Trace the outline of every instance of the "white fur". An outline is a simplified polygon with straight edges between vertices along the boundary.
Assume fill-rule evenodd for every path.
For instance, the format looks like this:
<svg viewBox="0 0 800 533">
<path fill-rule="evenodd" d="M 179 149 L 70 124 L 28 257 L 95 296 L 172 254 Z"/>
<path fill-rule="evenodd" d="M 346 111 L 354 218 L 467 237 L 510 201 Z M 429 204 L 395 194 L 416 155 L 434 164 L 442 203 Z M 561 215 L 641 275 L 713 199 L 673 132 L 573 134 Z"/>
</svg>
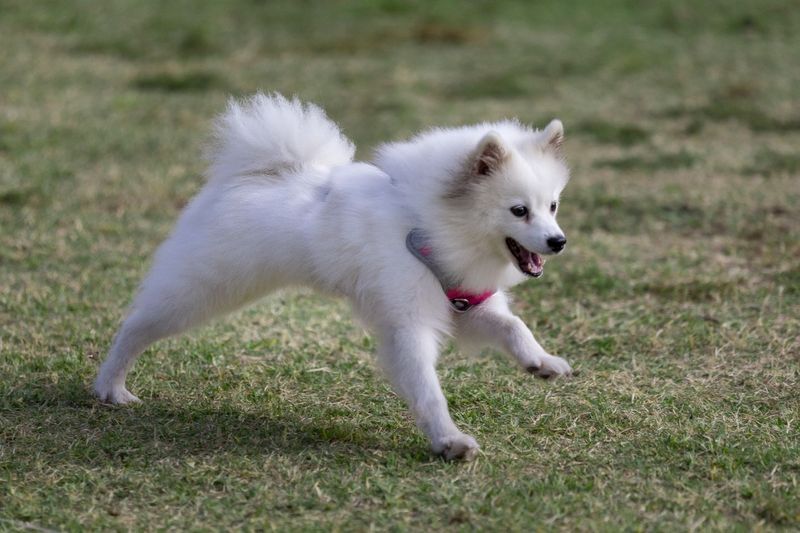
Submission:
<svg viewBox="0 0 800 533">
<path fill-rule="evenodd" d="M 94 384 L 99 399 L 116 404 L 138 401 L 125 387 L 126 376 L 138 355 L 153 342 L 182 332 L 285 286 L 306 285 L 349 298 L 356 312 L 379 335 L 378 359 L 398 393 L 405 398 L 435 452 L 450 458 L 473 458 L 479 447 L 473 438 L 459 431 L 452 420 L 434 368 L 443 336 L 499 347 L 513 356 L 523 368 L 542 377 L 571 374 L 565 360 L 547 354 L 521 320 L 510 313 L 503 290 L 525 279 L 503 241 L 509 235 L 534 252 L 547 253 L 545 238 L 561 231 L 548 209 L 568 180 L 568 171 L 556 153 L 563 129 L 557 120 L 543 131 L 535 131 L 511 121 L 424 133 L 406 143 L 388 144 L 379 149 L 374 164 L 352 162 L 354 147 L 318 107 L 275 95 L 258 95 L 244 102 L 231 102 L 226 113 L 218 119 L 207 184 L 185 209 L 170 236 L 161 245 Z M 472 290 L 497 289 L 495 296 L 464 314 L 454 314 L 438 282 L 429 269 L 406 250 L 404 237 L 415 226 L 429 233 L 438 262 Z M 448 190 L 470 175 L 467 170 L 485 142 L 500 143 L 506 160 L 457 201 L 444 198 Z M 522 201 L 530 206 L 532 217 L 526 222 L 509 214 L 509 207 Z"/>
</svg>

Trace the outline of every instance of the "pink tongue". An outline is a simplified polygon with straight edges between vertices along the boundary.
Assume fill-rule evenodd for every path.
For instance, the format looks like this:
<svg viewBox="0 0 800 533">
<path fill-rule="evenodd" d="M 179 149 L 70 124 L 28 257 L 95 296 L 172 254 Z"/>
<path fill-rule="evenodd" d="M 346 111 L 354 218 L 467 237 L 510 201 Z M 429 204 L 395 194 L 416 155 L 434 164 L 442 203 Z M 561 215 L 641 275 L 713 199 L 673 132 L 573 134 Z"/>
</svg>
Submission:
<svg viewBox="0 0 800 533">
<path fill-rule="evenodd" d="M 538 273 L 542 271 L 543 259 L 537 254 L 523 249 L 523 256 L 525 260 L 526 265 L 530 272 L 534 273 Z"/>
<path fill-rule="evenodd" d="M 542 257 L 535 253 L 523 249 L 523 253 L 525 257 L 526 263 L 531 264 L 536 267 L 539 268 L 543 265 Z"/>
</svg>

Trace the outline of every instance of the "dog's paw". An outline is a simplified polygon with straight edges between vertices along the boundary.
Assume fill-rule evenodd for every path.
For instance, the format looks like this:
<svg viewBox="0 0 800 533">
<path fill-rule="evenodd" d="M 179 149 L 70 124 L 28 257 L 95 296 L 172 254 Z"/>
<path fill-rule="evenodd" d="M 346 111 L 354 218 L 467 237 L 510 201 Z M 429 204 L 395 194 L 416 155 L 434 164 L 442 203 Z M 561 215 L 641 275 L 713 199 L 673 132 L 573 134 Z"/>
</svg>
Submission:
<svg viewBox="0 0 800 533">
<path fill-rule="evenodd" d="M 141 402 L 141 400 L 126 389 L 124 385 L 115 386 L 110 384 L 106 385 L 96 384 L 94 389 L 96 395 L 101 402 L 110 404 L 121 405 Z"/>
<path fill-rule="evenodd" d="M 479 449 L 479 445 L 474 438 L 466 434 L 459 433 L 436 440 L 431 447 L 434 453 L 441 456 L 447 460 L 456 460 L 471 461 L 476 457 Z"/>
<path fill-rule="evenodd" d="M 549 379 L 562 376 L 567 377 L 571 377 L 573 372 L 568 362 L 564 359 L 560 357 L 548 355 L 544 355 L 538 364 L 532 364 L 526 367 L 527 371 L 542 379 Z"/>
</svg>

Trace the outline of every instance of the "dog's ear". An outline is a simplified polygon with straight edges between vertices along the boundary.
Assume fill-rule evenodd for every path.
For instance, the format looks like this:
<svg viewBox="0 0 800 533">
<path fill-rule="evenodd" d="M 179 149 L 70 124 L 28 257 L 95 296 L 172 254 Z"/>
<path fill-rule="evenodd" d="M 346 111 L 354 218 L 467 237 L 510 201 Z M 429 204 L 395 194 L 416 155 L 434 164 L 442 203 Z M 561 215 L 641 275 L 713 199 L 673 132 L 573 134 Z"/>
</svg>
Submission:
<svg viewBox="0 0 800 533">
<path fill-rule="evenodd" d="M 558 119 L 553 119 L 541 132 L 540 143 L 543 148 L 554 152 L 559 152 L 564 140 L 564 130 L 562 122 Z"/>
<path fill-rule="evenodd" d="M 494 131 L 490 131 L 479 141 L 475 149 L 468 158 L 463 170 L 453 182 L 445 197 L 451 199 L 457 199 L 468 197 L 474 185 L 483 182 L 485 178 L 489 176 L 504 164 L 510 154 L 499 134 Z"/>
<path fill-rule="evenodd" d="M 472 159 L 472 174 L 479 176 L 487 176 L 499 168 L 508 157 L 508 152 L 503 142 L 498 133 L 494 131 L 490 131 L 479 142 Z"/>
</svg>

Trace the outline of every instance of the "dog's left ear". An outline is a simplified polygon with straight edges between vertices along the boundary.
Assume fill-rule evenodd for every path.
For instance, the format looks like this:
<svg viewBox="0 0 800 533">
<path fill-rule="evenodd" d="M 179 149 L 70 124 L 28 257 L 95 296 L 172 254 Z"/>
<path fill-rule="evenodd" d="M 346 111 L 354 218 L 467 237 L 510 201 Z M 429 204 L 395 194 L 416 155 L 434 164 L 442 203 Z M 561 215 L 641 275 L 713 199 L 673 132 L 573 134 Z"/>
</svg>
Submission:
<svg viewBox="0 0 800 533">
<path fill-rule="evenodd" d="M 479 142 L 473 158 L 472 167 L 472 174 L 479 176 L 487 176 L 499 168 L 508 157 L 508 153 L 499 134 L 494 131 L 490 131 Z"/>
<path fill-rule="evenodd" d="M 540 142 L 545 150 L 550 150 L 558 153 L 564 141 L 564 130 L 562 122 L 558 119 L 553 119 L 545 128 L 541 133 Z"/>
</svg>

